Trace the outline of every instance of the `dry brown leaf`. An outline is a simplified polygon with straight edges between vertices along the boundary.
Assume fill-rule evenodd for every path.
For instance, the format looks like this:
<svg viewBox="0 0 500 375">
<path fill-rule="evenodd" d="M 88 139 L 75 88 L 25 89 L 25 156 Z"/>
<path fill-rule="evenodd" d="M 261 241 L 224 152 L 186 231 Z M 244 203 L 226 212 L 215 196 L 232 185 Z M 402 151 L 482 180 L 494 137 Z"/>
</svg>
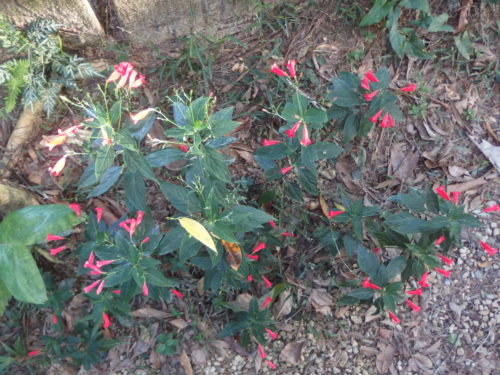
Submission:
<svg viewBox="0 0 500 375">
<path fill-rule="evenodd" d="M 149 307 L 143 307 L 145 308 L 138 309 L 132 312 L 131 315 L 135 317 L 142 318 L 150 318 L 163 319 L 167 318 L 171 316 L 169 313 Z"/>
<path fill-rule="evenodd" d="M 188 324 L 185 320 L 181 318 L 176 318 L 178 319 L 169 320 L 168 322 L 179 330 L 179 331 L 187 327 L 188 325 Z"/>
<path fill-rule="evenodd" d="M 185 374 L 186 375 L 193 375 L 194 373 L 191 365 L 190 360 L 185 350 L 183 349 L 181 355 L 180 353 L 179 359 L 180 363 L 184 370 Z"/>
<path fill-rule="evenodd" d="M 279 356 L 279 360 L 285 362 L 295 365 L 299 363 L 302 349 L 306 341 L 302 340 L 298 341 L 291 342 L 286 345 L 281 352 Z"/>
<path fill-rule="evenodd" d="M 251 294 L 245 293 L 241 293 L 243 294 L 238 295 L 234 301 L 230 302 L 230 303 L 234 308 L 245 311 L 248 311 L 249 307 L 249 304 L 252 298 Z"/>
<path fill-rule="evenodd" d="M 415 152 L 408 152 L 405 156 L 398 168 L 394 171 L 394 175 L 401 180 L 404 181 L 408 179 L 414 179 L 414 171 L 417 166 L 419 158 L 419 154 Z"/>
<path fill-rule="evenodd" d="M 227 264 L 237 272 L 241 264 L 242 258 L 242 254 L 241 249 L 238 244 L 221 240 L 221 242 L 225 248 L 226 258 Z"/>
<path fill-rule="evenodd" d="M 473 0 L 462 0 L 461 5 L 461 10 L 460 12 L 458 25 L 456 29 L 455 30 L 455 34 L 457 34 L 463 31 L 467 25 L 468 23 L 468 17 L 471 7 L 473 3 Z"/>
<path fill-rule="evenodd" d="M 319 199 L 319 204 L 320 204 L 323 215 L 328 218 L 329 208 L 323 196 L 320 196 Z"/>
<path fill-rule="evenodd" d="M 376 358 L 376 365 L 377 371 L 381 374 L 385 374 L 389 369 L 392 363 L 394 355 L 395 350 L 392 345 L 379 342 L 377 346 L 380 350 L 380 351 Z"/>
<path fill-rule="evenodd" d="M 208 354 L 205 348 L 200 346 L 196 346 L 198 347 L 193 348 L 191 352 L 191 359 L 196 366 L 204 367 L 206 364 L 208 360 Z"/>
<path fill-rule="evenodd" d="M 280 295 L 278 299 L 274 304 L 273 307 L 273 316 L 274 316 L 276 320 L 279 320 L 283 317 L 289 314 L 292 310 L 293 299 L 289 290 L 284 290 Z"/>
<path fill-rule="evenodd" d="M 214 349 L 216 351 L 217 355 L 222 357 L 229 358 L 231 355 L 231 347 L 229 343 L 225 341 L 221 340 L 212 340 L 211 339 L 210 344 Z"/>
<path fill-rule="evenodd" d="M 337 175 L 342 181 L 347 188 L 352 192 L 361 192 L 362 190 L 356 183 L 352 178 L 352 173 L 356 170 L 356 165 L 350 156 L 347 156 L 337 161 L 336 166 Z"/>
<path fill-rule="evenodd" d="M 159 369 L 166 360 L 165 356 L 160 355 L 159 353 L 154 350 L 152 350 L 149 357 L 149 361 L 150 361 L 153 368 L 158 369 Z"/>
<path fill-rule="evenodd" d="M 428 357 L 420 353 L 416 353 L 414 356 L 414 357 L 417 361 L 418 362 L 426 368 L 431 368 L 433 367 L 433 363 L 431 359 Z"/>
<path fill-rule="evenodd" d="M 471 140 L 481 151 L 484 154 L 497 170 L 499 173 L 500 171 L 500 146 L 495 146 L 491 144 L 487 141 L 483 139 L 481 143 L 480 144 L 475 141 L 470 135 L 469 137 Z"/>
<path fill-rule="evenodd" d="M 493 262 L 492 260 L 488 260 L 484 262 L 476 262 L 476 265 L 482 268 L 484 268 L 490 266 Z"/>
<path fill-rule="evenodd" d="M 318 288 L 312 290 L 309 300 L 316 312 L 326 316 L 327 315 L 332 315 L 332 311 L 331 308 L 333 304 L 333 299 L 326 289 L 322 288 Z"/>
<path fill-rule="evenodd" d="M 452 165 L 453 166 L 448 166 L 448 170 L 449 174 L 453 177 L 460 177 L 465 175 L 469 175 L 469 173 L 467 169 L 458 166 Z"/>
<path fill-rule="evenodd" d="M 481 177 L 481 178 L 476 179 L 462 183 L 448 185 L 447 188 L 448 191 L 454 191 L 463 192 L 471 189 L 484 184 L 487 183 L 487 180 Z"/>
</svg>

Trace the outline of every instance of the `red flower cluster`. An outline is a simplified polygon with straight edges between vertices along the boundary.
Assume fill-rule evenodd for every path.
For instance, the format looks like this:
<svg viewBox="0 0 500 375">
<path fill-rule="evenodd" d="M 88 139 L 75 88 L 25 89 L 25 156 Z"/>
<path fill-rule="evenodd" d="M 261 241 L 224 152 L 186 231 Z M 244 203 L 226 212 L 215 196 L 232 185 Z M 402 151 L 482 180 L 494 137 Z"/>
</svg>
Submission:
<svg viewBox="0 0 500 375">
<path fill-rule="evenodd" d="M 121 222 L 120 222 L 119 226 L 124 229 L 129 233 L 131 238 L 133 236 L 136 230 L 136 229 L 140 224 L 145 213 L 141 211 L 137 211 L 137 217 L 135 218 L 125 220 Z"/>
<path fill-rule="evenodd" d="M 296 79 L 296 60 L 289 60 L 286 65 L 291 78 Z M 270 72 L 275 74 L 279 76 L 288 77 L 288 74 L 280 68 L 279 68 L 277 64 L 276 63 L 271 66 L 270 71 Z"/>
<path fill-rule="evenodd" d="M 143 75 L 139 75 L 132 64 L 128 62 L 122 62 L 117 65 L 115 65 L 115 69 L 106 81 L 106 83 L 113 82 L 120 79 L 116 87 L 118 90 L 126 85 L 127 81 L 129 82 L 129 89 L 133 89 L 138 87 L 145 83 L 145 78 Z"/>
</svg>

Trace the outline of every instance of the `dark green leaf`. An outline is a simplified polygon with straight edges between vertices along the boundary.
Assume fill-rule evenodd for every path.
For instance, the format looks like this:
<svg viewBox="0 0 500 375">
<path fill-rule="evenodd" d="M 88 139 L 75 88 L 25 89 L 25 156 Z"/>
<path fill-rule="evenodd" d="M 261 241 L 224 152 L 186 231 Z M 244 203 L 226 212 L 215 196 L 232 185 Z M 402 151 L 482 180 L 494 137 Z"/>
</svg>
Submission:
<svg viewBox="0 0 500 375">
<path fill-rule="evenodd" d="M 298 174 L 298 180 L 300 184 L 304 189 L 307 192 L 312 195 L 318 195 L 319 193 L 317 186 L 317 181 L 316 177 L 310 170 L 301 168 L 303 169 L 299 169 Z"/>
<path fill-rule="evenodd" d="M 347 296 L 350 297 L 361 300 L 366 300 L 372 298 L 374 294 L 374 290 L 373 289 L 365 288 L 357 288 L 348 293 Z"/>
<path fill-rule="evenodd" d="M 423 194 L 412 188 L 410 188 L 407 194 L 399 194 L 389 197 L 388 200 L 397 202 L 401 204 L 410 210 L 419 213 L 423 213 L 426 211 L 425 206 L 425 197 Z"/>
<path fill-rule="evenodd" d="M 409 9 L 420 10 L 426 13 L 430 13 L 430 9 L 429 5 L 428 0 L 403 0 L 398 4 L 401 6 L 405 7 Z"/>
<path fill-rule="evenodd" d="M 95 169 L 96 181 L 100 181 L 101 177 L 104 172 L 110 168 L 113 163 L 115 157 L 114 150 L 114 145 L 107 145 L 99 148 L 97 150 L 95 158 Z"/>
<path fill-rule="evenodd" d="M 205 145 L 210 148 L 215 149 L 221 149 L 227 146 L 238 139 L 231 137 L 218 137 L 220 138 L 215 138 L 208 141 Z"/>
<path fill-rule="evenodd" d="M 272 160 L 278 160 L 282 159 L 291 154 L 296 150 L 296 147 L 292 147 L 284 143 L 281 143 L 265 147 L 261 147 L 256 150 L 255 155 L 264 158 Z"/>
<path fill-rule="evenodd" d="M 125 171 L 124 176 L 125 202 L 129 211 L 130 212 L 145 211 L 146 207 L 146 188 L 143 177 L 137 173 L 133 173 L 129 171 Z"/>
<path fill-rule="evenodd" d="M 179 249 L 181 243 L 186 236 L 186 232 L 181 226 L 176 226 L 168 231 L 160 242 L 158 249 L 158 254 L 163 255 L 171 253 Z"/>
<path fill-rule="evenodd" d="M 359 25 L 362 27 L 372 25 L 379 22 L 385 18 L 391 9 L 395 1 L 381 0 L 376 0 L 373 6 L 368 13 L 364 16 Z"/>
<path fill-rule="evenodd" d="M 159 150 L 155 151 L 145 156 L 147 163 L 152 167 L 161 167 L 169 164 L 178 160 L 182 159 L 187 155 L 182 151 L 177 149 L 169 148 Z"/>
<path fill-rule="evenodd" d="M 331 92 L 330 91 L 329 97 L 331 97 L 334 104 L 341 107 L 352 107 L 356 106 L 360 104 L 356 91 L 359 86 L 360 82 L 356 85 L 352 85 L 351 83 L 339 78 L 332 78 L 332 84 L 330 88 Z"/>
<path fill-rule="evenodd" d="M 350 114 L 346 119 L 344 123 L 343 136 L 343 141 L 344 143 L 348 143 L 354 139 L 357 133 L 359 119 L 357 115 L 353 114 Z"/>
<path fill-rule="evenodd" d="M 122 172 L 123 168 L 119 166 L 113 166 L 106 170 L 102 176 L 100 184 L 93 188 L 89 194 L 89 198 L 96 197 L 108 191 L 118 180 Z"/>
<path fill-rule="evenodd" d="M 198 212 L 202 209 L 199 201 L 194 191 L 190 189 L 177 185 L 162 181 L 159 181 L 160 189 L 167 198 L 170 203 L 178 210 L 184 213 L 193 213 Z"/>
<path fill-rule="evenodd" d="M 292 199 L 300 203 L 304 202 L 303 201 L 303 194 L 299 186 L 295 183 L 291 181 L 285 183 L 285 189 L 288 196 Z"/>
<path fill-rule="evenodd" d="M 140 127 L 137 131 L 136 129 L 138 125 L 134 125 L 133 128 L 128 129 L 131 130 L 129 131 L 136 130 L 132 133 L 132 135 L 136 140 L 140 142 L 149 132 L 153 126 L 155 122 L 156 118 L 156 113 L 152 112 L 154 113 L 147 114 L 149 115 L 144 119 L 139 122 Z"/>
<path fill-rule="evenodd" d="M 129 168 L 131 172 L 137 172 L 147 178 L 151 180 L 156 181 L 153 170 L 144 157 L 141 153 L 137 152 L 133 152 L 129 150 L 124 150 L 123 154 L 123 158 L 125 165 Z"/>
<path fill-rule="evenodd" d="M 368 251 L 361 245 L 358 249 L 357 259 L 358 267 L 367 275 L 372 278 L 376 275 L 380 265 L 376 257 L 373 253 Z"/>
<path fill-rule="evenodd" d="M 435 17 L 432 17 L 432 21 L 427 29 L 427 31 L 432 32 L 453 32 L 454 30 L 452 26 L 444 24 L 448 21 L 449 17 L 447 13 L 444 13 L 440 15 Z"/>
<path fill-rule="evenodd" d="M 388 279 L 391 279 L 396 276 L 402 273 L 403 271 L 406 267 L 406 258 L 403 256 L 399 256 L 391 260 L 387 266 L 387 275 Z"/>
<path fill-rule="evenodd" d="M 384 225 L 393 230 L 399 233 L 404 234 L 419 233 L 425 223 L 425 221 L 408 213 L 402 212 L 401 213 L 393 214 L 388 213 L 385 220 Z"/>
</svg>

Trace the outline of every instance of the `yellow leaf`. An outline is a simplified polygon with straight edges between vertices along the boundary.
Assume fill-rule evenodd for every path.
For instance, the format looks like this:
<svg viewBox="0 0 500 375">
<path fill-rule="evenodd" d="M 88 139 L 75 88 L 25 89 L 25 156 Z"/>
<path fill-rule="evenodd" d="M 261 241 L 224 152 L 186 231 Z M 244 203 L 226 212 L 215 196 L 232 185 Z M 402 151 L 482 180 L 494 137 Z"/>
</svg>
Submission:
<svg viewBox="0 0 500 375">
<path fill-rule="evenodd" d="M 210 234 L 205 228 L 204 226 L 195 220 L 186 217 L 179 219 L 180 225 L 192 236 L 215 253 L 217 254 L 217 250 L 213 239 Z"/>
<path fill-rule="evenodd" d="M 339 210 L 346 211 L 345 207 L 338 203 L 334 203 L 335 207 Z"/>
</svg>

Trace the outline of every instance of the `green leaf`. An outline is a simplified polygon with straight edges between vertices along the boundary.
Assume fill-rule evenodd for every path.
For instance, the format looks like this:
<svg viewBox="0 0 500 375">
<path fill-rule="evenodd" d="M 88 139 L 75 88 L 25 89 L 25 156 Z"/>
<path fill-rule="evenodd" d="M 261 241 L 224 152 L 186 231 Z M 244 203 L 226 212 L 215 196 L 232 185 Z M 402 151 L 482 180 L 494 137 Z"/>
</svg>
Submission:
<svg viewBox="0 0 500 375">
<path fill-rule="evenodd" d="M 330 159 L 335 158 L 343 152 L 343 148 L 334 143 L 328 142 L 318 142 L 306 147 L 311 151 L 313 155 L 313 160 L 315 161 L 325 159 Z"/>
<path fill-rule="evenodd" d="M 124 174 L 124 179 L 125 201 L 129 212 L 145 211 L 146 207 L 146 188 L 143 177 L 137 173 L 126 171 Z"/>
<path fill-rule="evenodd" d="M 229 145 L 238 139 L 234 137 L 228 137 L 222 136 L 224 137 L 220 137 L 212 139 L 205 143 L 206 146 L 213 149 L 221 149 Z"/>
<path fill-rule="evenodd" d="M 455 45 L 458 51 L 466 60 L 470 60 L 472 54 L 474 53 L 474 49 L 468 31 L 466 31 L 460 35 L 454 37 L 454 39 Z"/>
<path fill-rule="evenodd" d="M 73 210 L 65 205 L 52 204 L 54 205 L 49 205 L 31 206 L 23 208 L 6 215 L 0 225 L 0 243 L 14 243 L 27 246 L 40 243 L 45 243 L 47 234 L 57 234 L 77 225 L 83 221 L 83 217 L 78 218 Z"/>
<path fill-rule="evenodd" d="M 215 137 L 220 137 L 224 136 L 232 131 L 240 125 L 241 123 L 232 120 L 234 107 L 227 107 L 213 114 L 208 121 Z"/>
<path fill-rule="evenodd" d="M 352 107 L 356 106 L 360 104 L 356 91 L 359 86 L 360 82 L 358 77 L 359 84 L 353 85 L 349 82 L 343 79 L 339 78 L 332 78 L 332 84 L 330 88 L 331 92 L 329 93 L 329 97 L 331 97 L 334 104 L 341 107 Z"/>
<path fill-rule="evenodd" d="M 449 25 L 445 25 L 445 24 L 448 20 L 449 17 L 447 13 L 444 13 L 440 15 L 435 17 L 432 17 L 432 21 L 427 29 L 427 31 L 432 32 L 452 32 L 455 30 Z"/>
<path fill-rule="evenodd" d="M 295 183 L 290 181 L 285 183 L 285 188 L 287 195 L 288 196 L 292 199 L 300 203 L 304 202 L 303 201 L 303 194 L 299 186 Z"/>
<path fill-rule="evenodd" d="M 404 0 L 399 3 L 400 6 L 405 7 L 409 9 L 420 10 L 426 13 L 430 13 L 430 9 L 429 5 L 428 0 Z"/>
<path fill-rule="evenodd" d="M 373 253 L 368 251 L 361 245 L 358 249 L 357 259 L 358 267 L 367 275 L 371 278 L 375 277 L 380 265 L 376 257 Z"/>
<path fill-rule="evenodd" d="M 426 211 L 425 206 L 425 196 L 416 190 L 417 189 L 410 188 L 407 194 L 399 194 L 389 197 L 388 200 L 397 202 L 401 204 L 410 210 L 417 213 L 423 213 Z"/>
<path fill-rule="evenodd" d="M 198 212 L 202 209 L 199 201 L 194 191 L 190 189 L 177 185 L 166 182 L 160 181 L 159 183 L 161 191 L 167 198 L 170 203 L 178 210 L 184 213 L 193 213 Z"/>
<path fill-rule="evenodd" d="M 219 219 L 220 221 L 231 223 L 232 225 L 239 226 L 243 228 L 242 232 L 250 231 L 254 229 L 261 228 L 261 224 L 269 222 L 271 220 L 276 220 L 274 217 L 261 210 L 257 209 L 253 207 L 240 205 L 235 205 L 231 209 L 224 212 Z"/>
<path fill-rule="evenodd" d="M 144 176 L 144 177 L 149 179 L 153 181 L 157 181 L 153 171 L 151 167 L 141 153 L 128 150 L 124 150 L 123 154 L 123 158 L 125 165 L 129 168 L 131 172 L 137 172 Z"/>
<path fill-rule="evenodd" d="M 193 237 L 189 236 L 185 236 L 182 240 L 182 241 L 179 248 L 179 260 L 184 261 L 185 261 L 197 255 L 201 247 L 201 244 Z"/>
<path fill-rule="evenodd" d="M 174 280 L 165 278 L 165 277 L 159 270 L 155 269 L 150 269 L 147 271 L 146 278 L 146 282 L 156 286 L 167 288 L 175 287 L 176 283 Z"/>
<path fill-rule="evenodd" d="M 224 328 L 218 335 L 219 338 L 223 338 L 225 337 L 234 335 L 239 332 L 249 327 L 250 327 L 251 321 L 249 320 L 240 320 L 242 321 L 228 323 Z"/>
<path fill-rule="evenodd" d="M 140 142 L 149 132 L 153 126 L 155 122 L 156 118 L 156 112 L 155 114 L 154 112 L 149 114 L 146 118 L 138 122 L 143 125 L 137 130 L 131 133 L 132 137 L 136 139 L 136 140 Z M 134 127 L 127 129 L 130 131 L 135 130 L 137 126 L 137 125 L 132 126 Z"/>
<path fill-rule="evenodd" d="M 104 172 L 110 168 L 113 163 L 115 157 L 114 150 L 114 145 L 107 145 L 99 148 L 97 150 L 95 158 L 95 169 L 96 181 L 100 181 L 101 177 Z"/>
<path fill-rule="evenodd" d="M 403 256 L 399 256 L 391 260 L 387 266 L 387 275 L 388 279 L 390 279 L 402 273 L 403 271 L 406 267 L 406 258 Z"/>
<path fill-rule="evenodd" d="M 384 294 L 382 298 L 384 303 L 385 308 L 390 311 L 396 311 L 396 300 L 394 296 L 389 294 Z"/>
<path fill-rule="evenodd" d="M 181 243 L 186 236 L 186 232 L 180 226 L 176 226 L 168 231 L 160 242 L 158 249 L 158 254 L 163 255 L 171 253 L 175 251 L 179 248 Z"/>
<path fill-rule="evenodd" d="M 97 183 L 95 172 L 95 163 L 93 162 L 87 166 L 80 177 L 79 181 L 78 182 L 78 190 L 83 189 L 87 187 L 89 187 Z"/>
<path fill-rule="evenodd" d="M 405 52 L 407 41 L 406 37 L 400 33 L 397 27 L 397 23 L 390 28 L 389 33 L 389 40 L 392 48 L 397 55 L 401 58 L 403 57 Z"/>
<path fill-rule="evenodd" d="M 203 167 L 208 173 L 223 182 L 230 183 L 230 177 L 228 168 L 223 159 L 221 154 L 215 150 L 208 148 L 203 149 L 205 152 L 204 157 L 201 159 Z"/>
<path fill-rule="evenodd" d="M 47 296 L 44 282 L 37 266 L 28 248 L 24 245 L 11 243 L 0 243 L 0 278 L 6 288 L 17 300 L 30 303 L 41 304 L 47 301 Z"/>
<path fill-rule="evenodd" d="M 365 288 L 357 288 L 348 293 L 347 296 L 350 297 L 361 300 L 366 300 L 372 298 L 374 294 L 374 290 L 373 289 Z"/>
<path fill-rule="evenodd" d="M 312 195 L 318 195 L 319 193 L 317 186 L 317 181 L 316 177 L 311 171 L 307 169 L 301 168 L 298 172 L 298 180 L 300 184 L 304 189 L 307 192 Z"/>
<path fill-rule="evenodd" d="M 108 191 L 118 180 L 120 176 L 123 169 L 121 166 L 113 166 L 106 170 L 102 176 L 100 184 L 95 187 L 91 191 L 88 196 L 89 198 L 96 197 Z"/>
<path fill-rule="evenodd" d="M 303 119 L 306 124 L 309 124 L 313 126 L 311 127 L 319 127 L 326 122 L 327 122 L 328 118 L 326 113 L 327 112 L 319 108 L 310 108 L 305 112 L 304 119 Z"/>
<path fill-rule="evenodd" d="M 169 164 L 178 160 L 184 159 L 186 155 L 183 151 L 177 149 L 169 148 L 165 148 L 160 150 L 153 152 L 145 156 L 147 163 L 152 167 L 161 167 Z"/>
<path fill-rule="evenodd" d="M 340 306 L 351 305 L 355 305 L 360 303 L 360 299 L 349 296 L 343 296 L 338 300 L 337 300 L 336 304 Z"/>
<path fill-rule="evenodd" d="M 9 292 L 4 284 L 0 278 L 0 317 L 2 316 L 5 310 L 9 300 L 12 296 L 10 292 Z"/>
<path fill-rule="evenodd" d="M 346 119 L 344 123 L 343 136 L 343 141 L 344 143 L 348 143 L 354 139 L 357 133 L 359 117 L 353 113 L 349 115 Z"/>
<path fill-rule="evenodd" d="M 425 221 L 408 213 L 402 212 L 401 213 L 393 214 L 388 213 L 386 216 L 386 219 L 384 223 L 387 227 L 397 232 L 402 234 L 406 234 L 417 233 L 421 231 Z"/>
<path fill-rule="evenodd" d="M 281 143 L 270 146 L 264 147 L 260 147 L 256 150 L 255 155 L 261 157 L 272 160 L 278 160 L 282 159 L 291 154 L 296 150 L 296 147 L 292 147 L 284 143 Z"/>
<path fill-rule="evenodd" d="M 395 1 L 380 0 L 376 0 L 373 6 L 368 13 L 364 16 L 359 25 L 361 27 L 368 26 L 379 22 L 387 16 L 393 5 Z"/>
</svg>

